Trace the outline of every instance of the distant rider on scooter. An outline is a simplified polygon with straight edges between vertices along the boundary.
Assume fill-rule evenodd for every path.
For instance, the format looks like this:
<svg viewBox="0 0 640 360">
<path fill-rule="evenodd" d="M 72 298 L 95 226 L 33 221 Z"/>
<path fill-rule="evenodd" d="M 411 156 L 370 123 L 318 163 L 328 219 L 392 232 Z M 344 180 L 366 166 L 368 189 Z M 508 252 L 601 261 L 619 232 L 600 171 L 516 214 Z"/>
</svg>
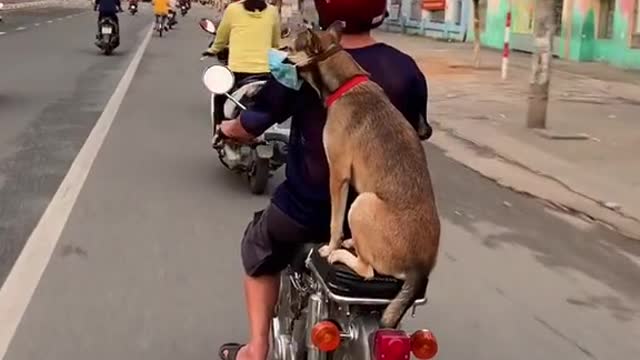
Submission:
<svg viewBox="0 0 640 360">
<path fill-rule="evenodd" d="M 237 83 L 248 77 L 262 74 L 269 75 L 268 53 L 271 48 L 277 48 L 280 40 L 280 31 L 279 16 L 276 8 L 268 4 L 263 0 L 244 0 L 246 1 L 232 3 L 225 10 L 221 21 L 217 29 L 216 37 L 211 47 L 202 56 L 214 56 L 225 48 L 229 47 L 229 54 L 228 67 L 234 74 Z M 217 96 L 215 102 L 216 116 L 221 116 L 226 98 L 222 96 Z"/>
<path fill-rule="evenodd" d="M 109 18 L 113 20 L 116 26 L 115 33 L 119 39 L 119 22 L 117 14 L 118 12 L 122 12 L 121 4 L 120 0 L 95 0 L 94 11 L 99 11 L 98 22 L 98 31 L 96 37 L 97 40 L 100 40 L 100 21 L 105 18 Z"/>
</svg>

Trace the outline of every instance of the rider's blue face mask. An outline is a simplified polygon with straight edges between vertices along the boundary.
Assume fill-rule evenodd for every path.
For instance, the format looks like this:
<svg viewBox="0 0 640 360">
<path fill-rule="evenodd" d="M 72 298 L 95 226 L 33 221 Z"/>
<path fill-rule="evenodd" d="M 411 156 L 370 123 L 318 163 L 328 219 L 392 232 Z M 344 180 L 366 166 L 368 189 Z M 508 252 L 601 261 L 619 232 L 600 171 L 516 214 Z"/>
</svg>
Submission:
<svg viewBox="0 0 640 360">
<path fill-rule="evenodd" d="M 295 65 L 286 63 L 287 53 L 285 52 L 274 49 L 270 49 L 268 55 L 268 60 L 270 71 L 274 78 L 283 85 L 294 90 L 299 90 L 303 84 L 303 80 L 298 75 Z"/>
</svg>

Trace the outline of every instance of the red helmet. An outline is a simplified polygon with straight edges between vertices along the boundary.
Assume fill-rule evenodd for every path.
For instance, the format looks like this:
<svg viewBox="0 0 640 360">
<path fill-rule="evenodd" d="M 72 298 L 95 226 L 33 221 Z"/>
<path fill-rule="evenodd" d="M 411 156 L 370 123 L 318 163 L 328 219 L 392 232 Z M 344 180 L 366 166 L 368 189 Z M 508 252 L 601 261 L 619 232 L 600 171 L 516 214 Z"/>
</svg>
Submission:
<svg viewBox="0 0 640 360">
<path fill-rule="evenodd" d="M 320 26 L 325 29 L 336 21 L 344 21 L 346 25 L 344 33 L 356 33 L 365 32 L 381 25 L 385 18 L 387 13 L 387 0 L 314 0 L 318 15 Z"/>
</svg>

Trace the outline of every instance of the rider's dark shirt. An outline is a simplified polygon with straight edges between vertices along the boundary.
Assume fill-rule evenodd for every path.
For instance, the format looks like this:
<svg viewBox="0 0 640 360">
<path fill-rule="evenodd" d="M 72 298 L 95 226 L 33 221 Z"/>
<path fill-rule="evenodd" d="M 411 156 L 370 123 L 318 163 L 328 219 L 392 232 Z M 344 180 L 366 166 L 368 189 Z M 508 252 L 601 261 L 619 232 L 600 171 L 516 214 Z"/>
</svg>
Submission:
<svg viewBox="0 0 640 360">
<path fill-rule="evenodd" d="M 255 106 L 241 114 L 241 121 L 246 130 L 254 135 L 258 135 L 277 122 L 281 123 L 291 117 L 291 132 L 286 171 L 286 179 L 276 190 L 271 202 L 300 224 L 321 231 L 328 231 L 330 215 L 329 171 L 322 140 L 322 133 L 326 118 L 326 110 L 318 95 L 312 87 L 305 83 L 300 91 L 292 90 L 271 79 L 257 96 Z M 392 102 L 405 116 L 416 129 L 420 117 L 426 118 L 427 96 L 427 84 L 424 76 L 411 57 L 385 44 L 380 43 L 368 47 L 347 50 L 354 58 L 371 76 L 372 80 L 382 87 Z"/>
<path fill-rule="evenodd" d="M 94 5 L 97 10 L 101 13 L 105 13 L 114 14 L 121 8 L 121 5 L 120 0 L 96 0 Z"/>
</svg>

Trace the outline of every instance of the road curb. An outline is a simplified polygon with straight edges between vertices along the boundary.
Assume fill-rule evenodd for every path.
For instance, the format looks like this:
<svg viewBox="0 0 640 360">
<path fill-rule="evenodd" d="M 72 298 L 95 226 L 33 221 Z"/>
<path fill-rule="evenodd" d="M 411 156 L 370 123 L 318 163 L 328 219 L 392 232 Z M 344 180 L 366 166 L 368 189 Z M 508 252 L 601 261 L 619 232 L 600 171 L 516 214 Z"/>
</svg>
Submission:
<svg viewBox="0 0 640 360">
<path fill-rule="evenodd" d="M 447 156 L 502 186 L 531 196 L 544 201 L 556 208 L 572 214 L 577 215 L 588 221 L 601 223 L 629 238 L 635 240 L 640 240 L 640 220 L 636 217 L 621 210 L 605 206 L 605 202 L 595 197 L 577 190 L 563 181 L 552 175 L 544 173 L 512 158 L 508 155 L 498 151 L 490 145 L 462 135 L 454 129 L 435 122 L 435 136 L 429 141 L 444 151 Z"/>
</svg>

